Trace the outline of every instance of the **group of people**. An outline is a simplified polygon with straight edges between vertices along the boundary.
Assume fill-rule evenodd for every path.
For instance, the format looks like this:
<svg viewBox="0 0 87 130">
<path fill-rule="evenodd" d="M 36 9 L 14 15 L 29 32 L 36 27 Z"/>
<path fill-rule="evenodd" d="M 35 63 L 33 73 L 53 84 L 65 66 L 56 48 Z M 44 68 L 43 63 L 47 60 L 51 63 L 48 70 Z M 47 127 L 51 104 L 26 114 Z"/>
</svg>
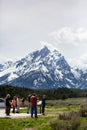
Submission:
<svg viewBox="0 0 87 130">
<path fill-rule="evenodd" d="M 10 98 L 10 94 L 7 94 L 5 100 L 5 107 L 6 105 L 5 112 L 8 117 L 10 114 L 10 110 L 12 107 L 12 112 L 14 113 L 16 113 L 14 112 L 19 113 L 20 105 L 20 97 L 18 96 L 19 97 L 14 96 L 12 100 Z M 28 97 L 28 104 L 27 113 L 30 113 L 31 115 L 31 117 L 33 117 L 37 118 L 38 117 L 37 114 L 37 107 L 39 100 L 38 96 L 34 93 L 33 94 L 29 94 Z M 46 101 L 46 95 L 43 95 L 41 101 L 39 105 L 40 105 L 41 109 L 42 116 L 43 115 L 45 115 L 45 111 Z"/>
<path fill-rule="evenodd" d="M 20 97 L 18 96 L 17 98 L 15 95 L 11 101 L 10 94 L 7 94 L 5 100 L 5 112 L 8 117 L 10 114 L 10 109 L 12 108 L 13 109 L 12 112 L 14 113 L 16 113 L 14 112 L 19 113 L 20 103 Z"/>
<path fill-rule="evenodd" d="M 34 93 L 33 94 L 29 94 L 28 97 L 28 106 L 27 113 L 31 112 L 29 113 L 31 113 L 31 117 L 33 117 L 35 114 L 35 118 L 37 118 L 37 107 L 39 100 L 38 96 Z M 45 111 L 46 101 L 46 95 L 43 95 L 41 102 L 41 104 L 39 104 L 41 107 L 41 112 L 44 116 L 45 115 Z"/>
</svg>

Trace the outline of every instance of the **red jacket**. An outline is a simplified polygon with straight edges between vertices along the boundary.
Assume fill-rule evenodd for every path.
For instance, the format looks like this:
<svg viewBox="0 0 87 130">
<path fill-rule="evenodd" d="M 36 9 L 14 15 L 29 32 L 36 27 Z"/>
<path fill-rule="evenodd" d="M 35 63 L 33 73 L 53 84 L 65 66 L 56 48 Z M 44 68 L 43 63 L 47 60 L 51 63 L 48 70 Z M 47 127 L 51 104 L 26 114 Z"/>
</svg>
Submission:
<svg viewBox="0 0 87 130">
<path fill-rule="evenodd" d="M 30 100 L 31 104 L 31 106 L 37 106 L 37 97 L 35 96 L 31 96 Z"/>
</svg>

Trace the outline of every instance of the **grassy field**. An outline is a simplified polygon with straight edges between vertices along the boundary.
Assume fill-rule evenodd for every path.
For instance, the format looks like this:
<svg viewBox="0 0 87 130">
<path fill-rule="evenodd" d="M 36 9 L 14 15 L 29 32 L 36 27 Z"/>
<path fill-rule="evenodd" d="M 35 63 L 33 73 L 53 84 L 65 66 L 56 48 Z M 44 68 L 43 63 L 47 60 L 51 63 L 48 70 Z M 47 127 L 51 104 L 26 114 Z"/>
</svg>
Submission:
<svg viewBox="0 0 87 130">
<path fill-rule="evenodd" d="M 85 98 L 71 98 L 73 99 L 59 100 L 53 100 L 47 101 L 46 109 L 45 114 L 45 116 L 39 116 L 39 118 L 35 119 L 37 118 L 22 118 L 18 119 L 4 118 L 0 118 L 0 130 L 53 130 L 50 124 L 53 120 L 57 119 L 59 114 L 62 113 L 68 113 L 72 111 L 77 112 L 80 110 L 80 106 L 83 104 L 87 104 L 87 99 Z M 87 116 L 83 117 L 81 117 L 81 124 L 79 128 L 77 129 L 80 130 L 86 130 L 87 128 L 86 126 L 87 122 Z M 21 110 L 21 114 L 23 111 L 23 113 L 27 111 L 26 108 Z M 84 125 L 86 129 L 83 129 L 83 125 Z M 57 130 L 56 128 L 55 130 Z"/>
</svg>

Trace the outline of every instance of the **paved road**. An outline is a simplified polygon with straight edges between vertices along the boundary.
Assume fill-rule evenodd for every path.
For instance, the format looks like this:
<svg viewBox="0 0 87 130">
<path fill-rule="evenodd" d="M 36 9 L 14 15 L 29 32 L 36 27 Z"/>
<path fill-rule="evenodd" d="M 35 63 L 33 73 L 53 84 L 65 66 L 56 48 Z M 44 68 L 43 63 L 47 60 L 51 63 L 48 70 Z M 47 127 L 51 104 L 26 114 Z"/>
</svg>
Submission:
<svg viewBox="0 0 87 130">
<path fill-rule="evenodd" d="M 10 113 L 10 116 L 6 116 L 5 111 L 5 109 L 1 109 L 0 107 L 0 117 L 4 117 L 17 118 L 23 118 L 30 117 L 30 114 L 24 113 Z M 38 116 L 40 115 L 42 114 L 38 114 Z"/>
</svg>

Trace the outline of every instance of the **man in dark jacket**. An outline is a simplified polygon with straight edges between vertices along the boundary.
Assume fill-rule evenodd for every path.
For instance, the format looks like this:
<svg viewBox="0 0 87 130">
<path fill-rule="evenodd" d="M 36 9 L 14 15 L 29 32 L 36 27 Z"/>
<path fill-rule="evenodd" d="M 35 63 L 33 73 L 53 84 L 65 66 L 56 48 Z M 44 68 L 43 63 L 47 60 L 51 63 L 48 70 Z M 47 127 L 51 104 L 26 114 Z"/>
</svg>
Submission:
<svg viewBox="0 0 87 130">
<path fill-rule="evenodd" d="M 46 101 L 46 95 L 43 95 L 42 100 L 42 105 L 41 103 L 42 109 L 42 114 L 45 115 L 45 111 Z"/>
<path fill-rule="evenodd" d="M 10 100 L 10 94 L 7 94 L 6 98 L 5 99 L 6 112 L 6 115 L 9 116 L 10 114 L 11 103 Z"/>
</svg>

